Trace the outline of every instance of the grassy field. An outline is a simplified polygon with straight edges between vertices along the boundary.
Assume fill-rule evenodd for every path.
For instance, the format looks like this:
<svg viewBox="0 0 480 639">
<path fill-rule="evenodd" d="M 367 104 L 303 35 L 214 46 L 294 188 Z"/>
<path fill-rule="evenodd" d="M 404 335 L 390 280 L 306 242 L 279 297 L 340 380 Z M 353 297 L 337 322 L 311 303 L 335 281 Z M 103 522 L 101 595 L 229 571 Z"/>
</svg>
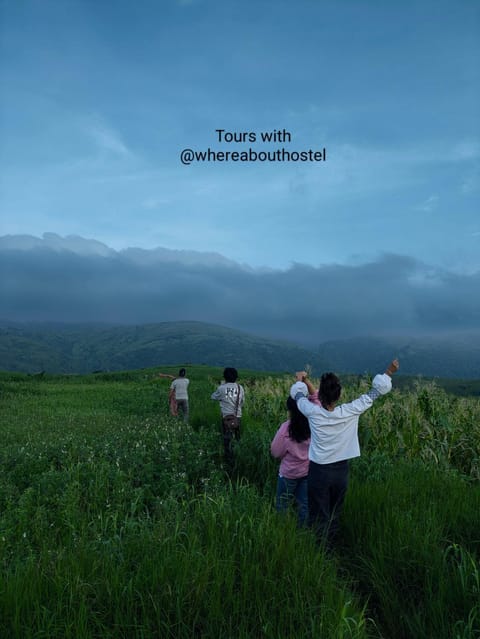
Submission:
<svg viewBox="0 0 480 639">
<path fill-rule="evenodd" d="M 242 439 L 237 446 L 235 471 L 229 475 L 223 466 L 218 406 L 208 398 L 221 377 L 221 369 L 189 366 L 191 417 L 188 425 L 167 415 L 168 380 L 155 378 L 153 370 L 81 376 L 52 376 L 0 375 L 0 636 L 23 638 L 285 638 L 468 639 L 480 637 L 480 400 L 449 395 L 431 383 L 417 383 L 413 389 L 397 391 L 379 400 L 360 420 L 362 457 L 352 462 L 351 481 L 342 521 L 342 535 L 337 551 L 330 557 L 317 548 L 310 530 L 297 531 L 294 516 L 279 517 L 273 507 L 278 463 L 269 456 L 270 441 L 285 416 L 284 404 L 291 379 L 242 371 L 247 398 Z M 344 400 L 352 398 L 369 387 L 369 379 L 359 379 L 345 388 Z"/>
</svg>

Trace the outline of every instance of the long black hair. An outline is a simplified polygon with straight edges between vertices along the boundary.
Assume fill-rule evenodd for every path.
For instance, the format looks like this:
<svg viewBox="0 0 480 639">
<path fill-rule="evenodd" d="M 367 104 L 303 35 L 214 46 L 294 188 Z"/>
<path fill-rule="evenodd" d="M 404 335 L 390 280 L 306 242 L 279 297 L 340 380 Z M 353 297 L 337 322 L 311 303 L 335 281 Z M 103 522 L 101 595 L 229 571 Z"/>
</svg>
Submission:
<svg viewBox="0 0 480 639">
<path fill-rule="evenodd" d="M 286 403 L 287 408 L 290 414 L 290 421 L 288 431 L 290 439 L 300 443 L 306 440 L 310 437 L 311 433 L 308 420 L 299 410 L 297 406 L 296 401 L 289 396 Z"/>
</svg>

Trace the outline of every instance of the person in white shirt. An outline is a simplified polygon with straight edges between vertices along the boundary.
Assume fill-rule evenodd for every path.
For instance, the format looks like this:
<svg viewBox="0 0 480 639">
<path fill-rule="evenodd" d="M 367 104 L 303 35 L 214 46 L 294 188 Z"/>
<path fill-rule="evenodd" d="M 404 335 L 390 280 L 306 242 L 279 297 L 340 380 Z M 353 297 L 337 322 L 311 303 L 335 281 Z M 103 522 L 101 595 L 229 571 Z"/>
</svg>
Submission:
<svg viewBox="0 0 480 639">
<path fill-rule="evenodd" d="M 392 386 L 391 377 L 399 368 L 398 360 L 394 359 L 383 374 L 376 375 L 373 381 L 371 390 L 350 403 L 337 405 L 341 392 L 341 385 L 337 376 L 331 372 L 322 375 L 318 395 L 320 406 L 308 400 L 308 388 L 304 382 L 305 372 L 297 373 L 297 382 L 291 387 L 290 395 L 295 400 L 300 411 L 308 418 L 311 432 L 311 440 L 309 450 L 308 495 L 309 509 L 309 523 L 314 529 L 320 542 L 324 541 L 331 548 L 338 533 L 338 524 L 348 484 L 348 460 L 360 456 L 360 449 L 358 439 L 358 422 L 360 415 L 371 407 L 374 400 L 390 391 Z"/>
<path fill-rule="evenodd" d="M 174 379 L 170 387 L 170 394 L 169 398 L 170 402 L 175 401 L 177 410 L 182 412 L 184 421 L 188 421 L 189 415 L 189 403 L 188 392 L 189 380 L 186 376 L 186 369 L 181 367 L 178 377 Z"/>
</svg>

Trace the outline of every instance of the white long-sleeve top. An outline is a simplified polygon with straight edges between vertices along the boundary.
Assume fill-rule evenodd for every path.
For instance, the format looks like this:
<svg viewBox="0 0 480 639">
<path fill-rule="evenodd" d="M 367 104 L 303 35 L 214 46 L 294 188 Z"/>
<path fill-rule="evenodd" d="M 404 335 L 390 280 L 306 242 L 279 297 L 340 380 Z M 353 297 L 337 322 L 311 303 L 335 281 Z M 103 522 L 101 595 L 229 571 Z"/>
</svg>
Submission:
<svg viewBox="0 0 480 639">
<path fill-rule="evenodd" d="M 361 414 L 370 408 L 376 398 L 389 392 L 392 386 L 391 379 L 387 374 L 378 374 L 373 380 L 371 390 L 350 403 L 341 404 L 330 411 L 309 401 L 305 395 L 304 384 L 300 383 L 295 384 L 292 388 L 299 410 L 308 418 L 311 431 L 311 440 L 309 450 L 309 459 L 318 464 L 328 464 L 361 456 L 358 438 L 358 421 Z"/>
</svg>

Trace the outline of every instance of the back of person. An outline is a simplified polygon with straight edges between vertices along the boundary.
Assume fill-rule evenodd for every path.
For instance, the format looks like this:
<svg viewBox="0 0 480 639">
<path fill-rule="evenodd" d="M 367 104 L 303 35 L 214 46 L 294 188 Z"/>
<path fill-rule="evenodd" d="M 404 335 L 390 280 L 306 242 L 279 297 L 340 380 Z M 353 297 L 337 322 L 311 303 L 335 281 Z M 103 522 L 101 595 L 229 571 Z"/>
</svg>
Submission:
<svg viewBox="0 0 480 639">
<path fill-rule="evenodd" d="M 185 377 L 179 377 L 172 382 L 171 387 L 175 392 L 175 396 L 177 400 L 188 400 L 188 393 L 189 379 Z"/>
<path fill-rule="evenodd" d="M 185 368 L 180 369 L 178 377 L 173 380 L 170 389 L 170 401 L 174 401 L 176 405 L 177 413 L 179 409 L 183 414 L 183 419 L 188 422 L 189 414 L 188 389 L 189 381 L 186 377 L 186 372 Z"/>
<path fill-rule="evenodd" d="M 285 512 L 288 508 L 290 503 L 294 498 L 298 513 L 298 523 L 302 526 L 307 523 L 308 511 L 307 477 L 309 466 L 308 454 L 310 441 L 310 430 L 308 420 L 298 409 L 295 401 L 289 396 L 286 404 L 289 414 L 289 420 L 281 424 L 271 443 L 271 452 L 273 456 L 281 460 L 277 482 L 276 509 L 280 512 Z"/>
<path fill-rule="evenodd" d="M 222 416 L 222 428 L 225 458 L 230 467 L 233 465 L 233 454 L 232 441 L 240 439 L 242 408 L 244 401 L 244 388 L 237 382 L 238 374 L 236 369 L 232 367 L 228 367 L 224 369 L 224 382 L 211 394 L 211 399 L 219 402 Z"/>
<path fill-rule="evenodd" d="M 212 394 L 211 398 L 219 401 L 221 412 L 223 416 L 235 413 L 235 408 L 237 405 L 237 397 L 238 399 L 238 405 L 236 415 L 241 418 L 242 413 L 242 407 L 244 400 L 244 390 L 242 386 L 235 382 L 225 382 L 218 387 L 216 391 Z"/>
<path fill-rule="evenodd" d="M 391 390 L 392 386 L 391 377 L 399 368 L 399 361 L 395 358 L 382 374 L 375 375 L 370 390 L 351 402 L 338 405 L 342 388 L 339 378 L 332 372 L 322 374 L 318 394 L 321 406 L 314 404 L 307 399 L 309 388 L 304 379 L 304 371 L 297 373 L 297 382 L 290 388 L 290 397 L 296 401 L 298 409 L 308 419 L 311 431 L 311 439 L 309 451 L 308 494 L 309 522 L 315 530 L 319 543 L 325 543 L 330 550 L 333 546 L 339 530 L 339 522 L 349 481 L 349 460 L 359 456 L 358 427 L 359 417 L 372 406 L 374 401 Z"/>
</svg>

